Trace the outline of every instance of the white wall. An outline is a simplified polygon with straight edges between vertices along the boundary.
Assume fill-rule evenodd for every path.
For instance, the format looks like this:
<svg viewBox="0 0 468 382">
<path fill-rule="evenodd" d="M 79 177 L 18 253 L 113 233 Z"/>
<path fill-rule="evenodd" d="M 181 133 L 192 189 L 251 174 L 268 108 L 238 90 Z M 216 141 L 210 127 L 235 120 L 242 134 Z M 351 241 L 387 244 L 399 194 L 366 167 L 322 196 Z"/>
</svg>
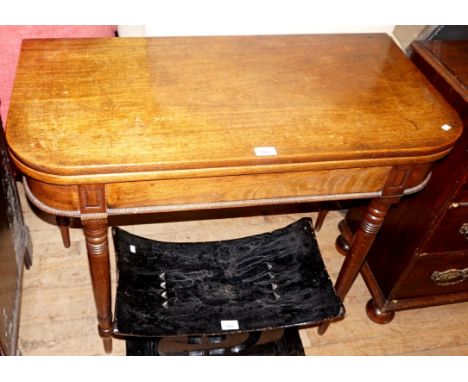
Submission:
<svg viewBox="0 0 468 382">
<path fill-rule="evenodd" d="M 394 28 L 395 23 L 390 16 L 395 9 L 394 2 L 408 0 L 392 0 L 391 4 L 386 3 L 382 4 L 373 0 L 328 0 L 324 1 L 304 0 L 167 0 L 150 2 L 155 6 L 150 10 L 142 10 L 135 4 L 134 8 L 144 15 L 144 22 L 137 22 L 144 25 L 138 25 L 130 29 L 128 25 L 122 28 L 121 36 L 139 35 L 150 36 L 236 35 L 287 34 L 341 33 L 370 33 L 377 32 L 391 34 Z M 133 5 L 136 0 L 128 3 Z"/>
<path fill-rule="evenodd" d="M 142 36 L 179 36 L 208 35 L 250 35 L 273 34 L 302 34 L 333 33 L 385 33 L 390 35 L 396 25 L 318 25 L 302 23 L 281 23 L 267 22 L 270 20 L 263 20 L 262 23 L 254 22 L 245 22 L 240 23 L 236 20 L 221 23 L 216 20 L 200 20 L 200 22 L 194 23 L 155 22 L 154 24 L 144 25 L 125 25 L 119 26 L 119 34 L 121 37 Z"/>
<path fill-rule="evenodd" d="M 395 2 L 408 0 L 393 0 L 389 3 L 382 4 L 373 0 L 328 0 L 324 1 L 304 0 L 168 0 L 150 2 L 154 5 L 151 10 L 139 8 L 135 3 L 140 0 L 133 0 L 129 2 L 140 15 L 144 15 L 144 21 L 135 22 L 142 25 L 123 25 L 119 31 L 121 36 L 181 36 L 236 35 L 291 34 L 342 33 L 384 33 L 391 34 L 396 23 L 391 16 L 399 8 L 394 6 Z"/>
<path fill-rule="evenodd" d="M 292 34 L 337 33 L 371 33 L 378 32 L 390 34 L 395 29 L 393 25 L 385 25 L 365 26 L 351 25 L 347 26 L 337 25 L 320 25 L 293 23 L 277 23 L 265 21 L 261 23 L 253 22 L 245 22 L 239 23 L 237 19 L 229 22 L 219 23 L 214 20 L 211 22 L 207 20 L 203 23 L 179 25 L 179 26 L 159 24 L 145 25 L 144 28 L 146 36 L 206 35 L 250 35 L 273 34 Z"/>
</svg>

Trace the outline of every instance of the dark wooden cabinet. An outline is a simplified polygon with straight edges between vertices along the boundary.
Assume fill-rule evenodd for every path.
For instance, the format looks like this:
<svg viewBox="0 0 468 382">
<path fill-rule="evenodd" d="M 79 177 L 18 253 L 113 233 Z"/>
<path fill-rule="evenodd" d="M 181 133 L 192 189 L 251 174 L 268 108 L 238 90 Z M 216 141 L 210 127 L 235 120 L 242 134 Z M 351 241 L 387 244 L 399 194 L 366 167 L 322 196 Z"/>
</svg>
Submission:
<svg viewBox="0 0 468 382">
<path fill-rule="evenodd" d="M 432 41 L 430 42 L 415 42 L 412 47 L 412 60 L 432 84 L 461 116 L 465 129 L 452 152 L 433 167 L 431 180 L 425 189 L 419 193 L 405 198 L 389 212 L 380 232 L 371 249 L 362 271 L 363 276 L 372 295 L 367 307 L 368 316 L 377 323 L 389 323 L 397 310 L 422 307 L 455 302 L 468 301 L 468 135 L 468 41 Z M 338 247 L 345 249 L 352 239 L 352 235 L 363 213 L 362 208 L 356 207 L 349 210 L 345 219 L 340 225 L 341 235 L 337 242 Z M 442 127 L 434 125 L 434 129 Z"/>
<path fill-rule="evenodd" d="M 22 278 L 24 262 L 29 266 L 30 262 L 31 247 L 29 233 L 24 224 L 16 187 L 7 151 L 3 127 L 0 119 L 0 355 L 16 355 L 18 351 L 18 332 L 21 300 Z"/>
</svg>

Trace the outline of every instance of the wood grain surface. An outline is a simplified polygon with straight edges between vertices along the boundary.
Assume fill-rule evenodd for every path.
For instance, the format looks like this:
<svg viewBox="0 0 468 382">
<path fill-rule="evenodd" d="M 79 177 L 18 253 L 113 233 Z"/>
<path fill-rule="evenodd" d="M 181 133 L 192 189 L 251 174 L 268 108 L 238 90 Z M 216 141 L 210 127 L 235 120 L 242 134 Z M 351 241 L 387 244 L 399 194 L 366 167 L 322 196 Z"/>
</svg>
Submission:
<svg viewBox="0 0 468 382">
<path fill-rule="evenodd" d="M 23 44 L 8 119 L 7 138 L 14 157 L 27 169 L 41 173 L 36 178 L 46 181 L 47 176 L 88 176 L 100 174 L 98 181 L 105 181 L 103 174 L 115 174 L 242 167 L 336 161 L 328 167 L 338 167 L 349 161 L 365 160 L 367 165 L 383 158 L 413 157 L 428 163 L 426 156 L 440 154 L 450 147 L 461 132 L 459 119 L 387 35 L 372 35 L 328 35 L 224 37 L 78 39 L 26 40 Z M 277 156 L 256 157 L 254 147 L 274 146 Z M 445 123 L 453 127 L 448 132 L 440 129 Z M 191 176 L 190 170 L 180 176 Z"/>
</svg>

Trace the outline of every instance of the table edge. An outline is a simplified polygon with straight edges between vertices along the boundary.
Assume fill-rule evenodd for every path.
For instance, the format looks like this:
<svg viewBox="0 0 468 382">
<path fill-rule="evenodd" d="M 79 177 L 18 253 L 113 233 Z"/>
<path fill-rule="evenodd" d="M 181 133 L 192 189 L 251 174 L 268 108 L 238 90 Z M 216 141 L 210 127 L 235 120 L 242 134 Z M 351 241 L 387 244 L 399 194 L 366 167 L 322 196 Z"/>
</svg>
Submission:
<svg viewBox="0 0 468 382">
<path fill-rule="evenodd" d="M 383 191 L 363 192 L 356 192 L 333 194 L 325 194 L 321 195 L 315 194 L 301 196 L 281 197 L 227 201 L 199 203 L 187 203 L 124 208 L 106 208 L 106 212 L 88 213 L 83 213 L 79 210 L 65 210 L 51 207 L 41 201 L 31 190 L 27 181 L 27 177 L 23 177 L 23 184 L 26 196 L 31 203 L 39 209 L 47 213 L 58 216 L 77 218 L 84 220 L 104 219 L 110 216 L 175 212 L 227 208 L 246 207 L 272 205 L 290 203 L 305 203 L 375 198 L 382 196 Z M 402 195 L 410 195 L 418 192 L 425 188 L 429 182 L 432 174 L 430 172 L 420 183 L 414 186 L 407 188 L 402 191 Z"/>
<path fill-rule="evenodd" d="M 18 159 L 10 149 L 9 154 L 16 167 L 24 174 L 34 179 L 48 184 L 65 185 L 95 184 L 155 180 L 213 177 L 290 172 L 330 170 L 343 168 L 370 167 L 423 164 L 433 162 L 447 155 L 452 149 L 462 130 L 461 128 L 458 135 L 452 144 L 434 153 L 430 153 L 426 155 L 394 157 L 385 157 L 349 160 L 344 161 L 336 160 L 317 162 L 251 165 L 247 166 L 218 167 L 174 170 L 156 171 L 144 171 L 67 175 L 56 174 L 37 170 Z"/>
</svg>

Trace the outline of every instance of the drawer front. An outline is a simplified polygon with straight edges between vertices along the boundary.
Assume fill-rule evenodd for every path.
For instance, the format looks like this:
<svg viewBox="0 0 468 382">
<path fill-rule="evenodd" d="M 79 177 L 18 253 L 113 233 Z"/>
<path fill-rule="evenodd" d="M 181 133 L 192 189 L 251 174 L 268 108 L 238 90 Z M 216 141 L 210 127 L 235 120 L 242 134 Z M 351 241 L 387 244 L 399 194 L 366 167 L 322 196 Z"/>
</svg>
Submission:
<svg viewBox="0 0 468 382">
<path fill-rule="evenodd" d="M 448 209 L 440 222 L 435 229 L 426 245 L 422 248 L 421 252 L 434 252 L 457 251 L 461 251 L 468 250 L 468 206 L 459 206 L 461 207 Z"/>
<path fill-rule="evenodd" d="M 396 289 L 394 299 L 412 298 L 435 295 L 468 292 L 468 250 L 461 252 L 431 253 L 419 254 L 412 263 L 397 290 Z"/>
<path fill-rule="evenodd" d="M 197 203 L 224 202 L 264 199 L 282 197 L 294 197 L 308 195 L 325 195 L 357 192 L 374 192 L 382 189 L 390 171 L 391 167 L 342 169 L 318 171 L 262 174 L 199 178 L 170 179 L 140 182 L 115 183 L 106 185 L 106 191 L 108 207 L 115 208 L 142 207 L 156 205 L 175 205 Z"/>
</svg>

